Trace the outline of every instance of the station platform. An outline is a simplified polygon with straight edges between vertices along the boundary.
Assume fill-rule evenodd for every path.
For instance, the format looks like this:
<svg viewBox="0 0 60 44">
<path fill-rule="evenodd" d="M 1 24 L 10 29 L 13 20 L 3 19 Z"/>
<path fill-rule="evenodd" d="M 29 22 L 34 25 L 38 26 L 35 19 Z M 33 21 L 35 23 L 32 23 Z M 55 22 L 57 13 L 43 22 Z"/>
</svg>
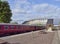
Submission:
<svg viewBox="0 0 60 44">
<path fill-rule="evenodd" d="M 60 30 L 59 32 L 57 31 L 53 31 L 49 32 L 45 31 L 39 31 L 41 30 L 37 31 L 34 31 L 27 33 L 14 35 L 5 37 L 1 37 L 0 39 L 3 40 L 4 40 L 10 44 L 60 44 L 59 42 L 60 34 L 59 36 Z"/>
</svg>

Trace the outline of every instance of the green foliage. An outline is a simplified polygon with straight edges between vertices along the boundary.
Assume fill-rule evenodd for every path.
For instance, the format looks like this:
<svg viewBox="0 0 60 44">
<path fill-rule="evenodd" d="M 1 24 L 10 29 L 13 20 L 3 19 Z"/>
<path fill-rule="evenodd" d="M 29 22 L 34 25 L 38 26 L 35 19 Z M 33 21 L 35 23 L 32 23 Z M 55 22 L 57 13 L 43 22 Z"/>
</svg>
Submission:
<svg viewBox="0 0 60 44">
<path fill-rule="evenodd" d="M 6 23 L 10 23 L 12 14 L 10 8 L 10 7 L 7 1 L 2 1 L 4 2 L 0 1 L 0 22 Z"/>
<path fill-rule="evenodd" d="M 10 22 L 13 24 L 18 24 L 18 22 Z"/>
<path fill-rule="evenodd" d="M 34 25 L 41 26 L 42 26 L 42 24 L 36 24 Z"/>
</svg>

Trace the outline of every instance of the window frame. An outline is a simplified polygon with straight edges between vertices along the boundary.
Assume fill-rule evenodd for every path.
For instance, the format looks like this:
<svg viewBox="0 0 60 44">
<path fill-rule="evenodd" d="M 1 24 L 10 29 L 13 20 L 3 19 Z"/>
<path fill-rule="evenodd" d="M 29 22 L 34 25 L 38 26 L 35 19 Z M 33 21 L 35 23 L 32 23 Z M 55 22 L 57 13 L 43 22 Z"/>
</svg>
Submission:
<svg viewBox="0 0 60 44">
<path fill-rule="evenodd" d="M 11 29 L 15 29 L 15 25 L 11 25 L 10 28 Z"/>
<path fill-rule="evenodd" d="M 8 25 L 4 25 L 4 29 L 9 29 L 9 26 Z"/>
</svg>

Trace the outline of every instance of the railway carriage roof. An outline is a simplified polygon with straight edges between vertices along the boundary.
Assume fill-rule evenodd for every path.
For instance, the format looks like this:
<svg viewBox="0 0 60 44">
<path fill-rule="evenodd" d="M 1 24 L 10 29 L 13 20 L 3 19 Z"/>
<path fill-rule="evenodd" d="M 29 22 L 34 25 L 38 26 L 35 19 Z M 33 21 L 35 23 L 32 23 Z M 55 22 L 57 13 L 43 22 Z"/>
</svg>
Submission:
<svg viewBox="0 0 60 44">
<path fill-rule="evenodd" d="M 26 25 L 28 24 L 17 24 L 5 23 L 0 23 L 0 25 L 21 25 L 25 26 L 23 25 L 28 26 Z M 39 26 L 37 25 L 28 25 L 29 26 Z"/>
</svg>

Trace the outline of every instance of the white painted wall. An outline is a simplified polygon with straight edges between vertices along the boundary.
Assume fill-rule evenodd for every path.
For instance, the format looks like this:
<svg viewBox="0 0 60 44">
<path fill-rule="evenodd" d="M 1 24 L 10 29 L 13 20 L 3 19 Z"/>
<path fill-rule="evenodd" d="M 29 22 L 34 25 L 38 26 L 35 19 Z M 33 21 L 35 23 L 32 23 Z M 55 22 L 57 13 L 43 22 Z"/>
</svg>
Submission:
<svg viewBox="0 0 60 44">
<path fill-rule="evenodd" d="M 34 24 L 38 24 L 45 25 L 47 23 L 47 19 L 43 20 L 34 20 L 30 21 L 27 23 L 26 24 L 30 25 Z"/>
</svg>

